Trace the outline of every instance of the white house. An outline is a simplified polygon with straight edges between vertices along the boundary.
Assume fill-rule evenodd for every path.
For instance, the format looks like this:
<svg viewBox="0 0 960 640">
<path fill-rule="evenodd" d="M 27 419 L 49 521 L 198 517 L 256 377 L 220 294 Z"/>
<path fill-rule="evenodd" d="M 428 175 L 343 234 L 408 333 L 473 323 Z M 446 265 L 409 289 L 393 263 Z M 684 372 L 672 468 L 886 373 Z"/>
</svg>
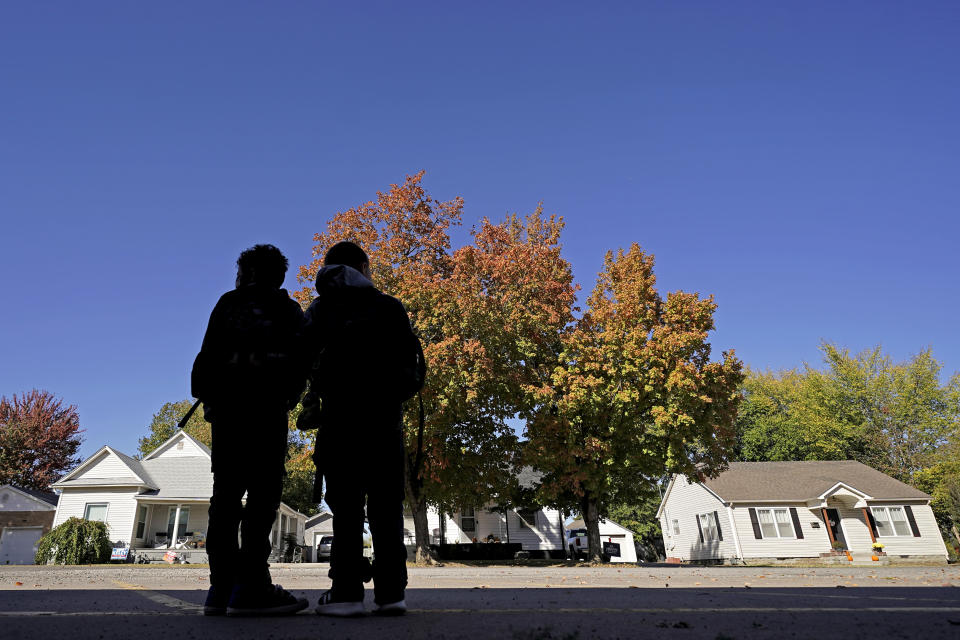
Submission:
<svg viewBox="0 0 960 640">
<path fill-rule="evenodd" d="M 671 478 L 657 513 L 669 562 L 710 561 L 746 563 L 764 563 L 827 556 L 836 548 L 849 549 L 854 560 L 871 561 L 874 542 L 883 544 L 884 561 L 925 561 L 946 562 L 947 551 L 929 503 L 931 496 L 858 462 L 849 461 L 735 462 L 716 478 L 692 483 L 681 475 Z"/>
<path fill-rule="evenodd" d="M 431 545 L 484 542 L 495 538 L 502 543 L 520 544 L 522 550 L 530 552 L 534 556 L 564 555 L 564 538 L 563 517 L 558 510 L 551 508 L 513 508 L 502 511 L 498 510 L 492 502 L 484 505 L 464 508 L 460 511 L 441 514 L 435 507 L 428 507 L 427 522 Z M 521 487 L 528 489 L 534 488 L 543 475 L 528 466 L 519 473 L 518 480 Z M 412 553 L 415 547 L 414 518 L 407 509 L 404 515 L 404 535 L 408 550 Z"/>
<path fill-rule="evenodd" d="M 0 490 L 0 564 L 33 564 L 37 549 L 37 544 L 42 535 L 49 531 L 53 522 L 58 499 L 57 494 L 9 485 L 1 485 Z"/>
<path fill-rule="evenodd" d="M 598 523 L 601 543 L 613 543 L 619 545 L 621 555 L 610 555 L 610 562 L 621 563 L 634 563 L 638 561 L 633 533 L 610 519 L 603 519 Z M 586 529 L 585 523 L 581 518 L 566 525 L 566 530 L 570 531 L 580 529 Z M 577 551 L 571 544 L 568 549 L 570 557 L 576 557 Z"/>
<path fill-rule="evenodd" d="M 146 556 L 159 555 L 171 548 L 186 555 L 190 562 L 205 562 L 205 541 L 208 519 L 207 515 L 213 483 L 209 448 L 181 430 L 141 460 L 134 459 L 106 445 L 53 485 L 61 494 L 53 525 L 57 526 L 73 516 L 106 522 L 114 546 L 124 546 L 143 551 Z M 271 537 L 275 550 L 282 549 L 284 534 L 295 533 L 299 544 L 303 544 L 305 516 L 281 502 Z"/>
</svg>

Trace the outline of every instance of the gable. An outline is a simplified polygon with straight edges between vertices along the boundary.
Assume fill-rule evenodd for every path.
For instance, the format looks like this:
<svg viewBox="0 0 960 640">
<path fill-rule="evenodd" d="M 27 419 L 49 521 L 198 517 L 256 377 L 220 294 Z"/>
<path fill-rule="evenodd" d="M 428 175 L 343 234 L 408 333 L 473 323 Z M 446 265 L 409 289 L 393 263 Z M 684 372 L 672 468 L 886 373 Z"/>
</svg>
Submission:
<svg viewBox="0 0 960 640">
<path fill-rule="evenodd" d="M 15 487 L 8 485 L 0 486 L 0 511 L 53 511 L 57 508 L 52 504 Z"/>
<path fill-rule="evenodd" d="M 180 430 L 144 458 L 144 461 L 153 460 L 164 458 L 170 458 L 185 457 L 189 458 L 200 457 L 210 457 L 210 450 L 204 445 L 192 437 L 184 431 Z"/>
</svg>

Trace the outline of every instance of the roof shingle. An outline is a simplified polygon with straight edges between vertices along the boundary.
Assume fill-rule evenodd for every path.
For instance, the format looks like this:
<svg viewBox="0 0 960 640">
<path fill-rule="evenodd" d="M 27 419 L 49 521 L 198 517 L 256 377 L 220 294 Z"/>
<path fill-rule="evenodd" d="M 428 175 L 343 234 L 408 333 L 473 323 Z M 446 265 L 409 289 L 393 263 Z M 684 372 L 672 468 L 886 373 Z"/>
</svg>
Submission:
<svg viewBox="0 0 960 640">
<path fill-rule="evenodd" d="M 877 499 L 930 499 L 929 495 L 857 461 L 839 461 L 734 462 L 715 479 L 706 479 L 703 484 L 725 501 L 765 501 L 769 500 L 804 501 L 815 499 L 840 482 Z"/>
</svg>

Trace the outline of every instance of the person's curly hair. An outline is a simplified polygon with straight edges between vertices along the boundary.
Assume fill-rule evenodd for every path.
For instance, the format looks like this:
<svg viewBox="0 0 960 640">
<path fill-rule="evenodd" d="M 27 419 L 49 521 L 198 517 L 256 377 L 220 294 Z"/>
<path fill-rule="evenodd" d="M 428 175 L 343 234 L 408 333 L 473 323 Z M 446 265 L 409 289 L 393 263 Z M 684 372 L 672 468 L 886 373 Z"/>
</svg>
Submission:
<svg viewBox="0 0 960 640">
<path fill-rule="evenodd" d="M 254 282 L 276 286 L 281 286 L 289 265 L 288 260 L 278 248 L 270 244 L 259 244 L 243 251 L 237 260 L 238 274 L 237 278 L 238 284 Z"/>
</svg>

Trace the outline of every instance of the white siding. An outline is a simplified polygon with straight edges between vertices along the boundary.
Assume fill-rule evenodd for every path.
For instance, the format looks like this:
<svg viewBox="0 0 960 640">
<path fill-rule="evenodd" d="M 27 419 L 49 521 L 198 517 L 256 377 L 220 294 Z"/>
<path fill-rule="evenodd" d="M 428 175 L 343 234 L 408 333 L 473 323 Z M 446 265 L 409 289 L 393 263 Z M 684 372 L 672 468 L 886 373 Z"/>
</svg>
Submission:
<svg viewBox="0 0 960 640">
<path fill-rule="evenodd" d="M 690 483 L 684 476 L 676 476 L 666 500 L 661 517 L 661 524 L 666 552 L 666 556 L 686 560 L 731 559 L 737 557 L 733 535 L 724 504 L 699 483 Z M 696 516 L 700 513 L 712 513 L 717 512 L 723 540 L 701 541 Z M 673 519 L 678 519 L 680 527 L 680 535 L 675 535 L 671 526 Z"/>
<path fill-rule="evenodd" d="M 169 443 L 161 450 L 150 456 L 151 459 L 174 457 L 206 457 L 207 455 L 192 439 L 184 435 L 180 435 Z"/>
<path fill-rule="evenodd" d="M 795 503 L 773 504 L 738 504 L 732 508 L 733 517 L 736 524 L 744 559 L 757 558 L 800 557 L 819 557 L 820 553 L 831 551 L 829 534 L 820 509 L 810 509 L 803 503 Z M 760 508 L 796 508 L 804 538 L 768 538 L 756 539 L 749 513 L 749 507 Z M 814 528 L 813 523 L 817 523 L 819 528 Z"/>
<path fill-rule="evenodd" d="M 519 517 L 514 510 L 509 512 L 509 542 L 520 543 L 523 550 L 563 550 L 562 529 L 559 514 L 555 509 L 541 509 L 536 512 L 536 528 L 521 526 Z M 508 539 L 506 523 L 503 514 L 495 511 L 491 512 L 486 508 L 475 508 L 476 532 L 470 537 L 460 529 L 460 513 L 444 514 L 444 543 L 470 543 L 474 537 L 483 542 L 490 533 L 505 543 Z M 440 527 L 440 516 L 434 508 L 428 508 L 427 519 L 431 545 L 439 541 Z M 404 526 L 405 544 L 415 545 L 414 518 L 407 512 L 404 516 Z"/>
<path fill-rule="evenodd" d="M 908 503 L 876 502 L 870 506 L 901 506 L 910 504 L 916 521 L 920 536 L 916 537 L 911 534 L 909 536 L 877 537 L 877 541 L 884 545 L 884 551 L 889 555 L 947 555 L 946 548 L 938 526 L 930 506 L 925 504 Z M 868 538 L 867 545 L 864 550 L 869 550 L 870 543 Z"/>
<path fill-rule="evenodd" d="M 63 490 L 54 521 L 54 527 L 64 522 L 71 517 L 84 518 L 85 504 L 108 504 L 106 521 L 110 538 L 113 542 L 129 542 L 134 532 L 134 522 L 137 504 L 134 497 L 138 491 L 134 488 L 101 489 L 103 488 L 87 489 L 68 488 Z"/>
<path fill-rule="evenodd" d="M 108 451 L 104 451 L 97 460 L 81 472 L 76 478 L 129 478 L 135 482 L 136 477 L 129 467 L 117 456 Z"/>
<path fill-rule="evenodd" d="M 55 509 L 53 505 L 28 497 L 23 494 L 8 487 L 2 487 L 0 490 L 0 510 L 5 511 L 51 511 Z"/>
</svg>

